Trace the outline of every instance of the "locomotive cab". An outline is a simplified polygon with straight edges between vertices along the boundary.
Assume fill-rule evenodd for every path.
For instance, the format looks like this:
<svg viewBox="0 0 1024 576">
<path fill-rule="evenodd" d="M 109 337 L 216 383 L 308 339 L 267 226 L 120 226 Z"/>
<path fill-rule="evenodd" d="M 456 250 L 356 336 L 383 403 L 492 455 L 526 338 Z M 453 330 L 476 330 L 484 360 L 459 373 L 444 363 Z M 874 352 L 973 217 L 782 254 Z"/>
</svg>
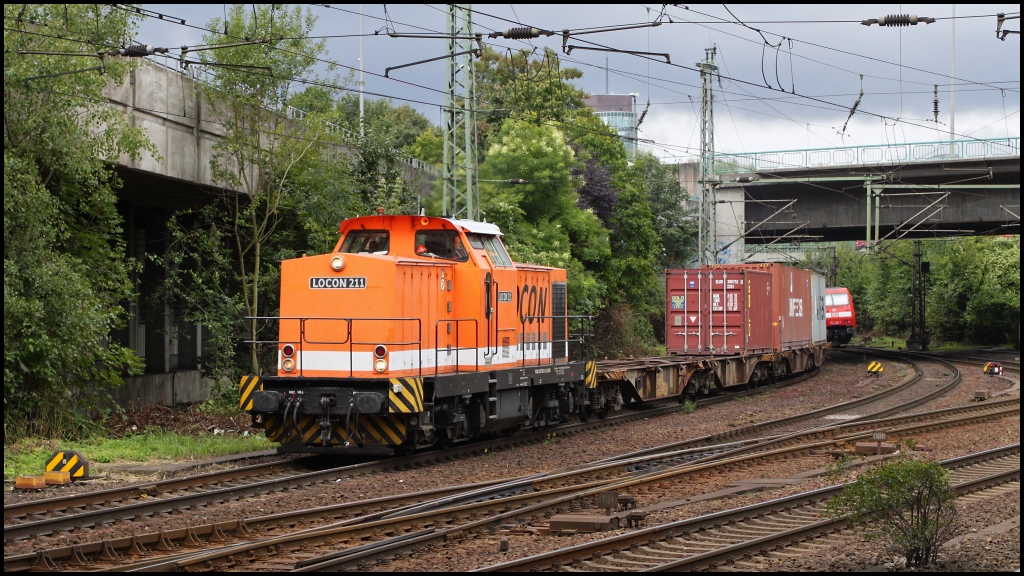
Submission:
<svg viewBox="0 0 1024 576">
<path fill-rule="evenodd" d="M 561 420 L 588 404 L 584 363 L 570 362 L 565 270 L 513 263 L 501 242 L 499 228 L 492 224 L 443 218 L 380 214 L 343 221 L 339 241 L 332 253 L 285 260 L 281 268 L 280 316 L 268 319 L 278 323 L 276 375 L 242 378 L 241 403 L 271 440 L 282 442 L 281 452 L 311 452 L 388 454 L 434 443 L 443 444 L 527 425 L 540 426 Z"/>
</svg>

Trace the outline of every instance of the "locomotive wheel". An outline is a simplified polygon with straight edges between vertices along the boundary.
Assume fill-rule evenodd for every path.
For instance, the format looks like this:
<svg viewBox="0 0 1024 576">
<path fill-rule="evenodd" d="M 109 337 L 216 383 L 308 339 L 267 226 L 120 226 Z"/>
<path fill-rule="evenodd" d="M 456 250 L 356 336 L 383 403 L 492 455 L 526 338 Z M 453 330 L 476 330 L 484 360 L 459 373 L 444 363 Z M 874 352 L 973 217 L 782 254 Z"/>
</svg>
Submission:
<svg viewBox="0 0 1024 576">
<path fill-rule="evenodd" d="M 579 406 L 578 413 L 580 421 L 584 423 L 589 421 L 592 415 L 592 407 L 588 404 Z"/>
<path fill-rule="evenodd" d="M 437 438 L 436 443 L 438 447 L 442 449 L 446 449 L 451 448 L 454 443 L 453 439 L 449 435 L 447 430 L 442 430 L 437 432 Z"/>
</svg>

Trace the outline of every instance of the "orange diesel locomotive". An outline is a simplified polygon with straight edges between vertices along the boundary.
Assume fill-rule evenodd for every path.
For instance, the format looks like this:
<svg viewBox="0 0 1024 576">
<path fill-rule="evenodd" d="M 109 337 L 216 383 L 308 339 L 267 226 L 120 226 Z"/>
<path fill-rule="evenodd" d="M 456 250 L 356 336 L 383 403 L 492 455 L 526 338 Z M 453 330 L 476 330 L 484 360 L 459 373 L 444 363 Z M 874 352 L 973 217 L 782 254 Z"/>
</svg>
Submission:
<svg viewBox="0 0 1024 576">
<path fill-rule="evenodd" d="M 413 215 L 385 215 L 381 209 L 376 215 L 344 220 L 339 241 L 333 253 L 287 260 L 282 263 L 279 334 L 275 342 L 279 364 L 276 375 L 241 379 L 241 403 L 272 441 L 281 442 L 280 451 L 389 455 L 432 444 L 444 445 L 485 434 L 510 431 L 524 425 L 542 426 L 621 404 L 615 388 L 597 386 L 594 363 L 569 359 L 571 318 L 567 316 L 566 270 L 512 262 L 502 243 L 496 224 Z"/>
</svg>

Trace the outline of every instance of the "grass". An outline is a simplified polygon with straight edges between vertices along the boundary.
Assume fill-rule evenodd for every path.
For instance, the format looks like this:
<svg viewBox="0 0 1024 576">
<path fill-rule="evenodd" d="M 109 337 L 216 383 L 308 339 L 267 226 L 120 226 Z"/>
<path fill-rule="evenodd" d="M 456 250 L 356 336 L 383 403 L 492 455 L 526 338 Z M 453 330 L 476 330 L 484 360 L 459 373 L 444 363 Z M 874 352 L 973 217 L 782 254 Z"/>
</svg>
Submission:
<svg viewBox="0 0 1024 576">
<path fill-rule="evenodd" d="M 21 439 L 10 445 L 5 445 L 4 464 L 4 479 L 12 479 L 18 475 L 41 475 L 46 459 L 57 450 L 73 450 L 78 452 L 91 464 L 131 462 L 149 462 L 196 459 L 267 449 L 277 446 L 261 435 L 184 435 L 172 432 L 159 431 L 151 432 L 147 431 L 122 438 L 95 437 L 73 442 L 34 438 Z M 153 458 L 158 453 L 162 459 Z"/>
<path fill-rule="evenodd" d="M 895 350 L 906 350 L 906 340 L 898 338 L 886 336 L 870 337 L 872 336 L 866 336 L 862 338 L 856 336 L 850 344 L 854 346 L 868 346 L 878 348 L 887 348 Z"/>
</svg>

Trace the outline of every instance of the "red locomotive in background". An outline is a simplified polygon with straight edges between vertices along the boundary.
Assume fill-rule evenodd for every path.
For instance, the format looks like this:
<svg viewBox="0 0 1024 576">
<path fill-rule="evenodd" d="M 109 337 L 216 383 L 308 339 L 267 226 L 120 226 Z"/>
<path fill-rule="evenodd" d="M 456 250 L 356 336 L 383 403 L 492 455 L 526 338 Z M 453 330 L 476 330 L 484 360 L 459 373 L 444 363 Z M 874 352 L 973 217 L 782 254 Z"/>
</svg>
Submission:
<svg viewBox="0 0 1024 576">
<path fill-rule="evenodd" d="M 852 297 L 848 289 L 844 287 L 831 287 L 826 289 L 826 321 L 828 341 L 837 345 L 849 344 L 856 332 L 856 314 Z"/>
</svg>

